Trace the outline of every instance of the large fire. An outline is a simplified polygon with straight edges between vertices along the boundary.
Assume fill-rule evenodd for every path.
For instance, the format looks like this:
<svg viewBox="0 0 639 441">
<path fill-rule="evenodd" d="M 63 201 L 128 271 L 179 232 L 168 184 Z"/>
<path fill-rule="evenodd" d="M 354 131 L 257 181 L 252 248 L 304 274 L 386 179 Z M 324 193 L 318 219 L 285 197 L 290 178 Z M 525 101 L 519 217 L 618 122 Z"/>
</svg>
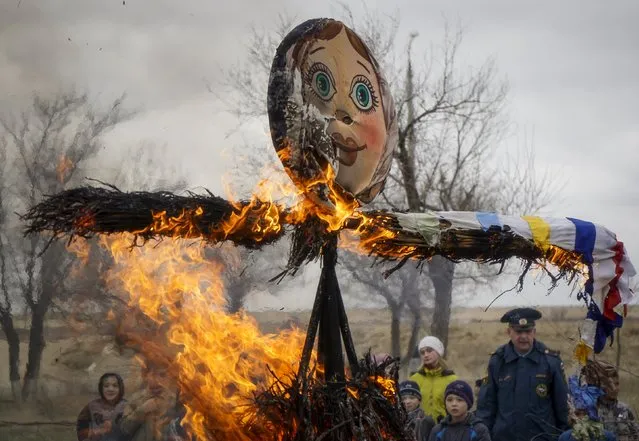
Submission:
<svg viewBox="0 0 639 441">
<path fill-rule="evenodd" d="M 114 262 L 106 275 L 110 288 L 125 295 L 132 310 L 139 310 L 145 318 L 154 322 L 157 333 L 150 332 L 140 323 L 129 323 L 120 329 L 144 356 L 148 361 L 167 366 L 171 378 L 175 379 L 188 409 L 184 425 L 200 439 L 210 439 L 211 430 L 224 434 L 224 439 L 249 440 L 248 436 L 242 431 L 247 409 L 253 394 L 270 386 L 274 374 L 282 379 L 295 374 L 305 334 L 299 330 L 286 330 L 277 335 L 262 335 L 253 317 L 241 313 L 229 314 L 225 312 L 225 300 L 221 274 L 224 268 L 220 263 L 206 258 L 203 245 L 185 240 L 163 241 L 152 247 L 131 247 L 132 236 L 102 237 L 101 244 L 111 252 Z"/>
</svg>

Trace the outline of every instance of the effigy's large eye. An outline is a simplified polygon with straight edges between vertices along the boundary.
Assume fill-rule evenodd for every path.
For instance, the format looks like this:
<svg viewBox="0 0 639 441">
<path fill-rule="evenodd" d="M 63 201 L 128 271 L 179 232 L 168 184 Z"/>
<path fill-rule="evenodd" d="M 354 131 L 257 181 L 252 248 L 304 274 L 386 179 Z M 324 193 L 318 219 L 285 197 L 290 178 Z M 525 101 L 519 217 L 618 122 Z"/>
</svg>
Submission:
<svg viewBox="0 0 639 441">
<path fill-rule="evenodd" d="M 321 72 L 319 72 L 314 75 L 314 80 L 313 84 L 317 92 L 324 98 L 330 97 L 332 89 L 332 85 L 331 85 L 329 77 L 325 74 Z"/>
<path fill-rule="evenodd" d="M 335 94 L 336 90 L 333 84 L 332 80 L 326 67 L 320 63 L 318 63 L 311 68 L 311 78 L 310 80 L 311 86 L 315 94 L 321 99 L 328 102 Z"/>
<path fill-rule="evenodd" d="M 362 111 L 368 111 L 373 110 L 374 105 L 376 104 L 376 100 L 370 84 L 371 83 L 360 80 L 354 83 L 351 92 L 350 96 L 353 101 L 358 108 Z"/>
<path fill-rule="evenodd" d="M 360 109 L 365 110 L 369 110 L 372 106 L 371 93 L 367 86 L 363 83 L 357 83 L 354 88 L 351 96 Z"/>
</svg>

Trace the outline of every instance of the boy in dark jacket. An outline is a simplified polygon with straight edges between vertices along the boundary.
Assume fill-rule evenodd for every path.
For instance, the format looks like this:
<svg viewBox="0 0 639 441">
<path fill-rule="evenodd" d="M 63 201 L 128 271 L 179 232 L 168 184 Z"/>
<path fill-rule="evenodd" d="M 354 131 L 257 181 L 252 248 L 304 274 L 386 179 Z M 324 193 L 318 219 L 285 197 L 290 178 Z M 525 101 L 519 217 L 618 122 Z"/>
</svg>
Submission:
<svg viewBox="0 0 639 441">
<path fill-rule="evenodd" d="M 468 410 L 472 407 L 474 401 L 472 387 L 467 383 L 460 380 L 456 380 L 449 384 L 445 391 L 445 400 L 447 416 L 440 423 L 435 426 L 430 435 L 429 441 L 491 441 L 488 428 Z"/>
<path fill-rule="evenodd" d="M 433 419 L 425 414 L 421 407 L 421 392 L 417 383 L 409 380 L 400 383 L 399 388 L 399 394 L 403 404 L 408 414 L 408 421 L 407 423 L 408 429 L 414 432 L 416 441 L 428 441 L 430 433 L 435 424 Z"/>
</svg>

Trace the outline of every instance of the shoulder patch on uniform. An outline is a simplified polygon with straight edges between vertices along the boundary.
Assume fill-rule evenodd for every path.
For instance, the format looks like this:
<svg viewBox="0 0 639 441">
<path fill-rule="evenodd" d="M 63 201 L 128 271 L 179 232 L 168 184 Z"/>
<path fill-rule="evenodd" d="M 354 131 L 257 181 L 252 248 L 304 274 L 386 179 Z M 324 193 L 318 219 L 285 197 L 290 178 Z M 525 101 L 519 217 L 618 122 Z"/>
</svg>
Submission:
<svg viewBox="0 0 639 441">
<path fill-rule="evenodd" d="M 501 345 L 503 346 L 500 346 L 493 352 L 489 354 L 490 356 L 497 355 L 501 355 L 504 353 L 505 349 L 505 345 Z"/>
<path fill-rule="evenodd" d="M 446 376 L 455 375 L 455 372 L 451 369 L 444 369 L 441 374 L 442 376 Z"/>
</svg>

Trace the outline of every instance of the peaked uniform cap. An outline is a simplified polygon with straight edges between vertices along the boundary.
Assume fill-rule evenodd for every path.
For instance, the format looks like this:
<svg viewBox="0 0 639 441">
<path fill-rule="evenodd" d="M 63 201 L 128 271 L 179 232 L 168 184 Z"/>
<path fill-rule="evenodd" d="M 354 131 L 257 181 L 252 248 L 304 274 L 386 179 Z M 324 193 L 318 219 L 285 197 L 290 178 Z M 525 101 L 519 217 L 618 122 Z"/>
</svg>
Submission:
<svg viewBox="0 0 639 441">
<path fill-rule="evenodd" d="M 511 328 L 521 331 L 525 330 L 529 330 L 535 327 L 535 321 L 541 319 L 542 315 L 538 310 L 531 308 L 517 308 L 509 311 L 502 316 L 501 321 L 503 323 L 508 323 Z"/>
</svg>

